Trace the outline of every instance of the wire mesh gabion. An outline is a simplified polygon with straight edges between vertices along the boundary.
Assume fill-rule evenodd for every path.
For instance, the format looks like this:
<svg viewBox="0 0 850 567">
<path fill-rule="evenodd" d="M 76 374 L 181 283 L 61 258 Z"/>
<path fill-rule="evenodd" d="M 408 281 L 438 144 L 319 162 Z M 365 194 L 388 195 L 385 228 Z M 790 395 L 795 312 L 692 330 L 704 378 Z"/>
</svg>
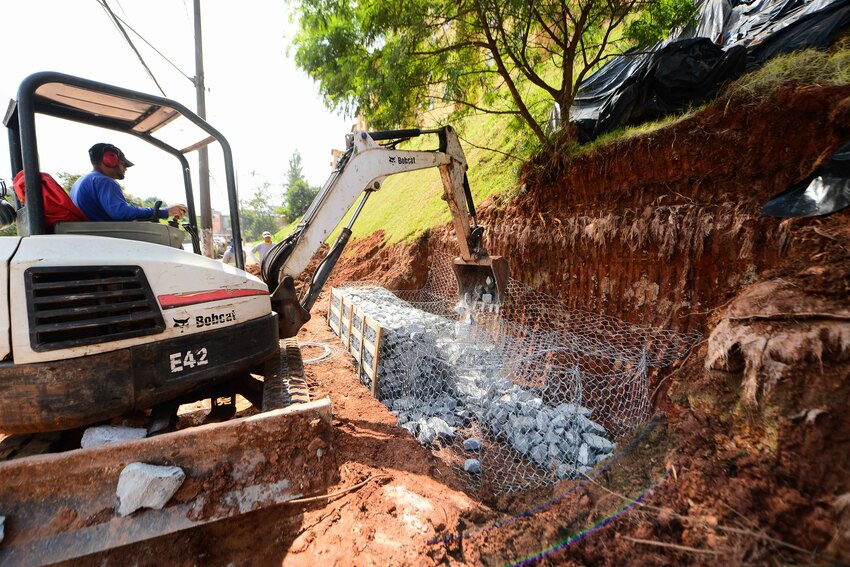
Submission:
<svg viewBox="0 0 850 567">
<path fill-rule="evenodd" d="M 411 432 L 419 442 L 439 450 L 442 456 L 468 472 L 470 481 L 497 494 L 547 485 L 562 479 L 576 478 L 612 454 L 618 441 L 649 419 L 648 369 L 665 367 L 686 354 L 701 336 L 629 324 L 615 318 L 568 308 L 561 302 L 511 279 L 500 306 L 479 305 L 471 309 L 459 297 L 449 255 L 436 255 L 423 289 L 392 292 L 364 282 L 347 282 L 338 289 L 346 299 L 339 327 L 345 327 L 353 304 L 383 328 L 378 354 L 379 360 L 375 389 L 377 397 L 397 416 L 399 425 Z M 372 380 L 362 367 L 374 364 L 370 353 L 365 352 L 359 379 L 370 388 Z M 364 327 L 364 339 L 375 343 L 369 327 Z"/>
</svg>

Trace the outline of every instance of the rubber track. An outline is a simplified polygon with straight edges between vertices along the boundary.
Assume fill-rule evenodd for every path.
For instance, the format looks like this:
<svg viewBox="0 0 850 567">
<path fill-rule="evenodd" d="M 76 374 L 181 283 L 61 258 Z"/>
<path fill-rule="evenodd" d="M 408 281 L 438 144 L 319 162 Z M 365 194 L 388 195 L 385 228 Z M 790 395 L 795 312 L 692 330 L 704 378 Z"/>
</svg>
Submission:
<svg viewBox="0 0 850 567">
<path fill-rule="evenodd" d="M 296 338 L 289 338 L 284 341 L 287 356 L 289 373 L 288 388 L 290 399 L 290 404 L 306 403 L 310 401 L 309 391 L 306 382 L 303 362 L 301 354 L 301 351 Z"/>
<path fill-rule="evenodd" d="M 267 362 L 264 369 L 263 405 L 262 412 L 283 408 L 293 404 L 310 402 L 309 393 L 305 379 L 301 351 L 296 339 L 285 339 L 279 352 L 279 356 Z"/>
</svg>

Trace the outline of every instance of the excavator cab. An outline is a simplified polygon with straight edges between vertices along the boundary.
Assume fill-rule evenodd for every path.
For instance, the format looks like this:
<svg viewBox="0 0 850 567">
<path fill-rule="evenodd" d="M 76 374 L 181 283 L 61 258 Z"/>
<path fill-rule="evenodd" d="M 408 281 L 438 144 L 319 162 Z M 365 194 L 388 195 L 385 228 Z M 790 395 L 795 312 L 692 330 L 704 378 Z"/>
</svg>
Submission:
<svg viewBox="0 0 850 567">
<path fill-rule="evenodd" d="M 25 78 L 5 115 L 12 171 L 18 178 L 15 210 L 0 206 L 0 223 L 18 222 L 18 234 L 0 237 L 0 368 L 0 561 L 0 565 L 43 565 L 69 560 L 326 491 L 338 476 L 333 447 L 330 399 L 308 401 L 297 343 L 281 350 L 277 315 L 270 306 L 268 285 L 244 270 L 235 173 L 230 145 L 220 132 L 177 101 L 59 73 L 41 72 Z M 134 137 L 175 158 L 157 172 L 160 179 L 182 179 L 189 213 L 181 227 L 158 222 L 76 222 L 53 207 L 68 196 L 40 170 L 36 120 L 38 114 Z M 236 268 L 200 254 L 188 155 L 213 143 L 219 147 L 228 199 Z M 163 500 L 134 509 L 121 508 L 120 483 L 142 465 L 154 481 L 164 468 L 184 479 Z M 109 443 L 83 444 L 88 431 L 105 433 Z M 151 493 L 141 484 L 135 484 L 130 501 Z M 131 437 L 110 438 L 116 430 L 131 430 Z M 186 232 L 192 237 L 191 251 L 182 248 Z M 196 416 L 185 421 L 180 406 Z"/>
</svg>

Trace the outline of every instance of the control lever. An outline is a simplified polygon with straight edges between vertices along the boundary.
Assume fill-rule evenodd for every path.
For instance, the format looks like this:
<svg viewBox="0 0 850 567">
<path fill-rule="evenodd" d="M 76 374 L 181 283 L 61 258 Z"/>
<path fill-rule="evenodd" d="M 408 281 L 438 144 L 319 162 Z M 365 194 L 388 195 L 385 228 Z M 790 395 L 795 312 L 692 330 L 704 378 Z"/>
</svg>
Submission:
<svg viewBox="0 0 850 567">
<path fill-rule="evenodd" d="M 159 223 L 160 218 L 159 216 L 159 212 L 161 208 L 162 204 L 162 200 L 159 200 L 155 202 L 153 209 L 153 213 L 151 218 L 151 222 Z"/>
</svg>

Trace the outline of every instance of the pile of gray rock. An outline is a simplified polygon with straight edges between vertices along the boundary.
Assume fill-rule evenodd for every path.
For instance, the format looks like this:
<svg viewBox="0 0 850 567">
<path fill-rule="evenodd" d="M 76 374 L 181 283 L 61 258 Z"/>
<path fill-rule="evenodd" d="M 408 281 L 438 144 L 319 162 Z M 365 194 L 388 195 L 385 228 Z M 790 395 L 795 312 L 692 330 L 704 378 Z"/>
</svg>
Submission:
<svg viewBox="0 0 850 567">
<path fill-rule="evenodd" d="M 541 468 L 555 471 L 559 478 L 574 478 L 579 472 L 583 473 L 612 454 L 616 445 L 610 440 L 604 427 L 592 419 L 593 410 L 579 405 L 576 393 L 581 389 L 575 385 L 564 385 L 561 397 L 573 400 L 553 405 L 547 404 L 536 391 L 524 388 L 505 376 L 504 369 L 511 366 L 493 357 L 494 345 L 458 342 L 438 342 L 437 349 L 444 358 L 453 361 L 457 396 L 464 408 L 472 412 L 479 424 L 487 429 L 493 437 L 506 442 L 516 451 Z M 577 369 L 571 374 L 574 380 L 581 382 L 581 375 Z"/>
<path fill-rule="evenodd" d="M 384 327 L 378 376 L 379 398 L 397 416 L 399 424 L 425 445 L 463 445 L 467 458 L 465 468 L 473 473 L 481 470 L 481 455 L 487 454 L 487 464 L 514 458 L 505 446 L 522 455 L 539 468 L 553 473 L 562 479 L 576 477 L 611 455 L 615 448 L 604 427 L 592 419 L 593 411 L 579 404 L 580 384 L 565 385 L 558 405 L 547 404 L 535 390 L 521 387 L 505 375 L 515 345 L 476 333 L 473 320 L 467 315 L 456 321 L 419 310 L 381 287 L 343 289 L 344 296 Z M 455 438 L 473 421 L 488 433 L 486 439 Z M 581 382 L 580 372 L 574 369 L 574 380 Z"/>
</svg>

